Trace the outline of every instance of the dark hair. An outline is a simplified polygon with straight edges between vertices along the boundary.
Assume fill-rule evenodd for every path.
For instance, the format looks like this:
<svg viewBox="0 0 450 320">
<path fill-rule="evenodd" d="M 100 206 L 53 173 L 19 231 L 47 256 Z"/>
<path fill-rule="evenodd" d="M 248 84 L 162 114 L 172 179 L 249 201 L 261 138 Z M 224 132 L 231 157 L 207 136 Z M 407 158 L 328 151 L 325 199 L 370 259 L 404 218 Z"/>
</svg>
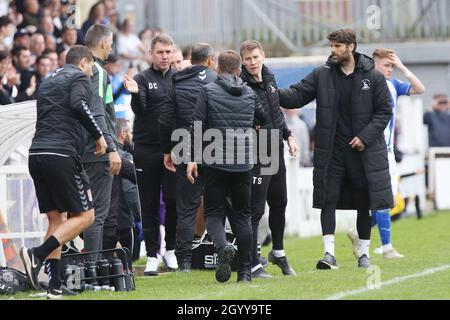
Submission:
<svg viewBox="0 0 450 320">
<path fill-rule="evenodd" d="M 164 34 L 160 34 L 152 39 L 151 44 L 151 49 L 153 50 L 157 42 L 158 43 L 162 43 L 168 45 L 174 45 L 174 42 L 172 38 L 168 35 Z"/>
<path fill-rule="evenodd" d="M 129 121 L 128 119 L 121 118 L 117 118 L 116 121 L 115 129 L 118 136 L 120 134 L 122 130 L 130 128 Z"/>
<path fill-rule="evenodd" d="M 226 50 L 219 55 L 218 60 L 218 67 L 221 73 L 234 74 L 240 70 L 242 62 L 241 58 L 237 52 L 233 50 Z"/>
<path fill-rule="evenodd" d="M 207 43 L 197 43 L 192 47 L 191 58 L 191 63 L 194 64 L 200 64 L 206 62 L 210 57 L 214 57 L 214 51 L 211 45 Z"/>
<path fill-rule="evenodd" d="M 240 54 L 242 58 L 244 53 L 244 52 L 251 51 L 252 51 L 255 49 L 260 49 L 261 53 L 262 52 L 264 51 L 262 46 L 261 43 L 255 40 L 247 40 L 243 42 L 240 47 Z"/>
<path fill-rule="evenodd" d="M 8 52 L 3 50 L 4 51 L 0 51 L 0 62 L 7 58 L 9 55 L 9 53 Z"/>
<path fill-rule="evenodd" d="M 25 51 L 29 50 L 29 49 L 23 46 L 15 46 L 17 47 L 13 47 L 13 49 L 11 51 L 11 55 L 14 56 L 19 56 L 21 52 L 21 51 Z"/>
<path fill-rule="evenodd" d="M 94 48 L 100 45 L 101 41 L 105 39 L 103 38 L 109 37 L 112 35 L 112 31 L 107 27 L 103 25 L 99 24 L 93 24 L 88 30 L 85 37 L 85 45 L 89 48 Z"/>
<path fill-rule="evenodd" d="M 0 17 L 0 27 L 5 27 L 12 23 L 11 19 L 7 16 L 5 15 Z"/>
<path fill-rule="evenodd" d="M 182 49 L 182 51 L 183 59 L 187 60 L 191 58 L 192 50 L 193 47 L 191 46 L 187 46 Z"/>
<path fill-rule="evenodd" d="M 80 45 L 76 45 L 72 47 L 71 47 L 68 52 L 66 56 L 66 63 L 68 64 L 72 64 L 78 66 L 78 65 L 83 58 L 85 58 L 89 61 L 94 61 L 93 55 L 92 54 L 90 50 L 85 46 Z"/>
<path fill-rule="evenodd" d="M 354 48 L 353 53 L 356 49 L 357 45 L 356 38 L 356 34 L 354 30 L 350 29 L 340 29 L 330 33 L 327 37 L 327 39 L 331 42 L 342 43 L 347 45 L 354 44 Z"/>
<path fill-rule="evenodd" d="M 40 56 L 36 58 L 35 64 L 40 64 L 41 60 L 45 59 L 49 59 L 50 60 L 49 56 L 44 54 L 40 55 Z"/>
<path fill-rule="evenodd" d="M 42 55 L 47 55 L 51 53 L 57 53 L 57 51 L 50 48 L 46 48 L 43 52 Z"/>
</svg>

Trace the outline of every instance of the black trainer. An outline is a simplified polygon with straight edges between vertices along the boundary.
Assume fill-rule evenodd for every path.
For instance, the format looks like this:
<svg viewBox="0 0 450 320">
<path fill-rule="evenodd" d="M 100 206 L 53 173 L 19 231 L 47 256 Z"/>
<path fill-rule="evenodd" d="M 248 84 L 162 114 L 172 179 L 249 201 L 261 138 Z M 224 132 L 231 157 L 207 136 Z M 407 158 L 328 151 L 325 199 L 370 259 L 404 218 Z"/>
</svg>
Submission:
<svg viewBox="0 0 450 320">
<path fill-rule="evenodd" d="M 28 278 L 35 289 L 40 290 L 41 288 L 38 281 L 38 275 L 43 265 L 44 261 L 42 261 L 36 257 L 33 251 L 33 249 L 28 249 L 24 247 L 20 249 L 20 256 L 26 272 Z"/>
<path fill-rule="evenodd" d="M 75 296 L 79 294 L 69 289 L 66 285 L 62 284 L 61 287 L 61 289 L 63 296 Z"/>
<path fill-rule="evenodd" d="M 187 273 L 191 271 L 191 261 L 188 261 L 184 260 L 179 263 L 179 268 L 177 269 L 181 272 L 183 272 Z"/>
<path fill-rule="evenodd" d="M 259 268 L 253 272 L 252 273 L 252 278 L 272 278 L 272 275 L 266 272 L 262 267 Z"/>
<path fill-rule="evenodd" d="M 317 263 L 316 268 L 320 270 L 337 269 L 338 269 L 337 263 L 335 257 L 327 252 L 326 252 L 323 259 L 319 260 Z"/>
<path fill-rule="evenodd" d="M 296 272 L 290 267 L 288 262 L 286 256 L 282 257 L 275 257 L 271 250 L 268 255 L 268 260 L 274 264 L 280 267 L 281 270 L 284 275 L 296 275 Z"/>
<path fill-rule="evenodd" d="M 358 267 L 361 268 L 366 268 L 366 269 L 370 267 L 370 265 L 371 267 L 370 260 L 365 253 L 358 258 Z"/>
<path fill-rule="evenodd" d="M 268 259 L 263 256 L 260 256 L 259 259 L 259 261 L 263 268 L 266 268 L 269 264 L 269 263 Z"/>
<path fill-rule="evenodd" d="M 48 289 L 47 292 L 47 299 L 52 300 L 61 300 L 63 297 L 63 293 L 62 289 Z"/>
<path fill-rule="evenodd" d="M 217 268 L 215 274 L 216 280 L 219 282 L 225 282 L 229 280 L 231 276 L 231 269 L 230 265 L 232 262 L 234 258 L 235 254 L 235 250 L 233 246 L 234 245 L 228 245 L 220 251 L 218 257 L 218 261 Z"/>
<path fill-rule="evenodd" d="M 241 272 L 243 273 L 238 273 L 237 282 L 251 282 L 252 278 L 252 277 L 251 273 L 245 272 Z"/>
</svg>

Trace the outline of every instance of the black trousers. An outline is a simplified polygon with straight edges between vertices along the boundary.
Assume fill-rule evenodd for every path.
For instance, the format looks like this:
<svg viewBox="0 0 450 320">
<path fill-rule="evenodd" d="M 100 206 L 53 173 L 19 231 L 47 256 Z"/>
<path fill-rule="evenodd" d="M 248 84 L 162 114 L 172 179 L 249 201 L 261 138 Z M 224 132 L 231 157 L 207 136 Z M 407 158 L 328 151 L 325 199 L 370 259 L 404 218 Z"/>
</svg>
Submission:
<svg viewBox="0 0 450 320">
<path fill-rule="evenodd" d="M 367 202 L 367 207 L 358 206 L 357 215 L 357 230 L 360 239 L 369 240 L 371 232 L 371 221 L 370 212 L 368 206 L 368 185 L 361 153 L 350 149 L 343 149 L 335 147 L 333 151 L 332 159 L 329 166 L 327 178 L 326 193 L 326 198 L 324 206 L 321 211 L 321 222 L 323 235 L 334 234 L 336 225 L 335 212 L 339 199 L 340 193 L 343 183 L 350 184 L 355 199 L 363 199 L 363 202 Z"/>
<path fill-rule="evenodd" d="M 201 194 L 203 190 L 203 174 L 200 168 L 198 180 L 197 178 L 194 184 L 190 183 L 186 176 L 186 165 L 183 164 L 176 167 L 177 181 L 177 214 L 176 237 L 177 246 L 176 247 L 176 255 L 179 262 L 184 261 L 190 261 L 192 254 L 192 242 L 194 234 L 196 219 L 196 213 L 201 201 Z"/>
<path fill-rule="evenodd" d="M 160 207 L 160 194 L 162 185 L 163 199 L 166 205 L 165 232 L 166 250 L 174 250 L 176 246 L 176 175 L 166 169 L 163 164 L 163 154 L 160 147 L 151 145 L 135 144 L 134 153 L 134 157 L 137 181 L 139 192 L 141 208 L 142 224 L 147 254 L 148 257 L 156 257 L 159 246 L 158 241 L 159 237 L 160 215 L 159 211 Z"/>
<path fill-rule="evenodd" d="M 230 213 L 230 217 L 233 222 L 233 231 L 236 237 L 238 247 L 239 273 L 247 273 L 251 272 L 251 257 L 252 235 L 250 205 L 251 179 L 251 171 L 243 172 L 228 172 L 212 168 L 204 167 L 203 172 L 205 180 L 204 186 L 205 190 L 204 200 L 205 204 L 205 214 L 207 229 L 216 245 L 217 250 L 223 249 L 227 244 L 223 220 L 225 213 L 225 204 L 227 195 L 231 196 L 232 209 Z"/>
<path fill-rule="evenodd" d="M 252 172 L 251 205 L 251 221 L 253 233 L 252 254 L 252 266 L 256 266 L 259 262 L 257 247 L 258 233 L 258 225 L 264 213 L 266 201 L 269 207 L 269 227 L 271 231 L 273 246 L 273 250 L 284 250 L 284 245 L 285 215 L 287 203 L 286 168 L 284 158 L 284 152 L 281 147 L 279 154 L 279 171 L 274 175 L 260 175 L 260 166 L 255 166 Z"/>
</svg>

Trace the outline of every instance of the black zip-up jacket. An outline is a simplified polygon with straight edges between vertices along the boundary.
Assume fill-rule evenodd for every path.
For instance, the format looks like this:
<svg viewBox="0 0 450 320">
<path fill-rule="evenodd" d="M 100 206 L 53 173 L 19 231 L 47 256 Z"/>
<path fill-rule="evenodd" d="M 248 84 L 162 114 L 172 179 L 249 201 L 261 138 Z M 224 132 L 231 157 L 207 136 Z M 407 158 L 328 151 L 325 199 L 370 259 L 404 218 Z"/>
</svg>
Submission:
<svg viewBox="0 0 450 320">
<path fill-rule="evenodd" d="M 85 128 L 95 141 L 102 136 L 102 132 L 94 118 L 87 103 L 89 101 L 91 92 L 91 82 L 88 76 L 82 72 L 79 68 L 68 63 L 64 68 L 59 69 L 41 83 L 40 87 L 37 93 L 37 114 L 36 131 L 30 148 L 30 152 L 52 152 L 72 156 L 79 158 L 83 150 L 83 146 L 85 139 Z"/>
<path fill-rule="evenodd" d="M 382 74 L 375 69 L 374 62 L 371 58 L 356 52 L 354 55 L 356 64 L 354 72 L 353 93 L 350 106 L 352 122 L 352 132 L 366 144 L 366 149 L 360 153 L 364 163 L 364 173 L 367 177 L 369 201 L 368 206 L 371 210 L 387 209 L 393 207 L 393 201 L 388 162 L 386 142 L 383 133 L 391 117 L 392 111 L 392 99 L 385 79 Z M 314 162 L 313 182 L 314 186 L 313 197 L 313 207 L 322 208 L 326 199 L 326 188 L 328 180 L 328 169 L 332 158 L 337 124 L 339 96 L 338 83 L 339 79 L 338 72 L 339 66 L 330 59 L 324 65 L 315 69 L 301 81 L 293 85 L 288 89 L 279 89 L 281 107 L 290 108 L 299 108 L 306 105 L 315 99 L 317 104 L 316 115 Z M 361 204 L 360 199 L 356 199 L 353 190 L 344 184 L 341 189 L 338 209 L 357 209 Z"/>
<path fill-rule="evenodd" d="M 213 81 L 217 78 L 217 74 L 213 71 L 202 65 L 193 65 L 175 74 L 172 78 L 172 87 L 163 106 L 159 120 L 160 130 L 160 136 L 161 146 L 164 153 L 169 153 L 176 142 L 171 143 L 171 136 L 174 129 L 184 128 L 189 129 L 192 122 L 192 118 L 198 93 L 203 86 Z"/>
<path fill-rule="evenodd" d="M 93 115 L 104 134 L 108 149 L 117 148 L 117 140 L 115 132 L 115 126 L 116 118 L 110 78 L 106 70 L 103 68 L 106 63 L 102 60 L 98 58 L 95 58 L 92 81 L 91 96 L 89 103 Z M 104 162 L 109 161 L 109 155 L 105 154 L 99 157 L 94 155 L 95 149 L 95 141 L 88 137 L 81 161 L 84 163 L 99 162 Z"/>
<path fill-rule="evenodd" d="M 251 88 L 244 84 L 238 76 L 227 74 L 223 74 L 218 76 L 215 81 L 206 85 L 200 90 L 194 113 L 193 120 L 201 122 L 203 131 L 210 129 L 218 129 L 222 133 L 223 145 L 218 144 L 214 154 L 219 158 L 221 154 L 222 158 L 217 160 L 223 163 L 218 163 L 208 164 L 206 162 L 202 165 L 225 171 L 236 172 L 245 172 L 253 169 L 253 154 L 250 154 L 250 147 L 253 142 L 253 136 L 230 131 L 229 129 L 246 131 L 255 127 L 255 124 L 265 125 L 268 120 L 263 108 L 257 98 L 255 93 Z M 194 141 L 191 140 L 191 152 L 193 152 L 193 160 L 197 162 L 198 155 L 202 154 L 202 150 L 198 150 Z M 235 140 L 233 150 L 227 150 L 227 141 Z M 227 152 L 233 152 L 229 154 L 234 160 L 233 164 L 227 163 Z M 191 139 L 198 138 L 194 136 L 195 131 L 193 126 L 191 126 Z M 243 159 L 245 163 L 238 163 L 238 159 Z"/>
<path fill-rule="evenodd" d="M 262 128 L 267 129 L 280 129 L 280 140 L 282 139 L 287 140 L 291 134 L 291 133 L 286 124 L 283 114 L 280 109 L 278 89 L 274 75 L 267 66 L 263 65 L 262 72 L 262 82 L 258 82 L 246 69 L 245 66 L 242 66 L 241 79 L 255 91 L 268 117 L 269 122 Z"/>
<path fill-rule="evenodd" d="M 159 129 L 159 121 L 160 113 L 168 93 L 172 86 L 172 77 L 175 73 L 171 68 L 164 76 L 161 71 L 155 70 L 153 66 L 133 77 L 138 85 L 140 91 L 136 94 L 132 93 L 131 106 L 135 116 L 133 128 L 133 139 L 135 143 L 160 146 Z"/>
</svg>

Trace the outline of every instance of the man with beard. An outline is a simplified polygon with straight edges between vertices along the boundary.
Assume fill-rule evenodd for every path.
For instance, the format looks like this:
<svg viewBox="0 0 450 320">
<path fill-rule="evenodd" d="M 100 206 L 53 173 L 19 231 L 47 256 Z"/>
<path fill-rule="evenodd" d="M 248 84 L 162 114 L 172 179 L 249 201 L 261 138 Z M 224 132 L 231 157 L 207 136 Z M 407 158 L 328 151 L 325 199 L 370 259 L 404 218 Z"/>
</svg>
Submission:
<svg viewBox="0 0 450 320">
<path fill-rule="evenodd" d="M 314 70 L 305 79 L 285 90 L 280 90 L 280 105 L 286 108 L 299 108 L 316 99 L 317 101 L 315 138 L 313 207 L 321 209 L 321 221 L 324 245 L 324 258 L 317 262 L 316 269 L 337 269 L 334 249 L 335 209 L 357 210 L 357 229 L 360 239 L 358 267 L 366 268 L 370 266 L 369 253 L 371 222 L 369 211 L 393 207 L 393 203 L 386 144 L 383 133 L 390 119 L 392 112 L 392 100 L 384 76 L 376 70 L 372 59 L 355 51 L 357 46 L 355 31 L 348 29 L 342 29 L 331 33 L 327 37 L 330 42 L 331 54 L 326 64 Z"/>
</svg>

